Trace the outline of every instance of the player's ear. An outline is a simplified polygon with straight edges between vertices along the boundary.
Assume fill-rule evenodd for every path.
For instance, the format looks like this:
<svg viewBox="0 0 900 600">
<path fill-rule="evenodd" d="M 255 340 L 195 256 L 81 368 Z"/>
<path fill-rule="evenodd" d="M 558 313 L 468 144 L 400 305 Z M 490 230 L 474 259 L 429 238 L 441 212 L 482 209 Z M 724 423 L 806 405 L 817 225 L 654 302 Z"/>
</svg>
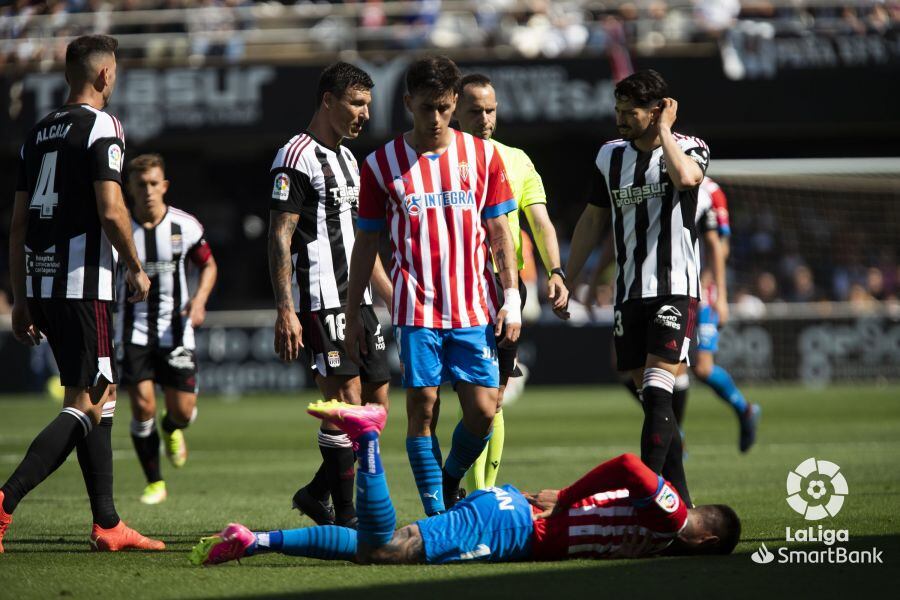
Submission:
<svg viewBox="0 0 900 600">
<path fill-rule="evenodd" d="M 410 94 L 404 94 L 403 100 L 406 108 L 408 112 L 412 113 L 413 111 L 412 107 L 411 102 L 412 99 Z"/>
</svg>

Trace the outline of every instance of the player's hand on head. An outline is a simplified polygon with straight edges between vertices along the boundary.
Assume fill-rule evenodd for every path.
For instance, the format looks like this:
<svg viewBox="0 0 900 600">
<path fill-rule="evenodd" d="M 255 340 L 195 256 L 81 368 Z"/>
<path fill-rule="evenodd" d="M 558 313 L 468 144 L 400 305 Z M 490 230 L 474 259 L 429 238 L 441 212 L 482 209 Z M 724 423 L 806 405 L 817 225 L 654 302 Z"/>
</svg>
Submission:
<svg viewBox="0 0 900 600">
<path fill-rule="evenodd" d="M 150 293 L 151 282 L 145 271 L 142 269 L 136 272 L 129 270 L 126 271 L 126 284 L 132 292 L 128 299 L 129 302 L 134 303 L 145 301 Z"/>
<path fill-rule="evenodd" d="M 27 305 L 20 302 L 14 304 L 11 316 L 13 334 L 17 341 L 28 346 L 36 346 L 40 344 L 41 335 L 39 331 L 32 321 Z"/>
<path fill-rule="evenodd" d="M 283 311 L 279 310 L 275 326 L 275 332 L 274 349 L 276 353 L 282 361 L 289 362 L 297 359 L 301 348 L 303 348 L 302 337 L 302 328 L 299 319 L 292 309 Z"/>
<path fill-rule="evenodd" d="M 623 535 L 620 545 L 617 549 L 610 553 L 610 558 L 637 558 L 648 556 L 653 545 L 653 532 L 636 526 L 631 526 L 626 529 Z"/>
<path fill-rule="evenodd" d="M 345 333 L 345 349 L 349 358 L 359 366 L 361 363 L 361 355 L 368 355 L 368 349 L 366 341 L 365 330 L 359 313 L 352 313 L 348 312 L 347 315 Z"/>
<path fill-rule="evenodd" d="M 678 102 L 672 98 L 663 98 L 659 104 L 660 112 L 657 123 L 659 127 L 664 128 L 671 129 L 676 121 L 677 115 Z"/>
</svg>

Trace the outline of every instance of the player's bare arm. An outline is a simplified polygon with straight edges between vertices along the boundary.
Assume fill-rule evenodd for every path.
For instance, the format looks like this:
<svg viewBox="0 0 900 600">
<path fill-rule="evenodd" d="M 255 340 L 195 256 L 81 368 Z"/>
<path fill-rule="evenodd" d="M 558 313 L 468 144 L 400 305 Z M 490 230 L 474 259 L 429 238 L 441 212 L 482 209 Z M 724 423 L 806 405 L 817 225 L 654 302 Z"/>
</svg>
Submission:
<svg viewBox="0 0 900 600">
<path fill-rule="evenodd" d="M 705 232 L 704 237 L 708 251 L 708 259 L 711 266 L 716 287 L 717 294 L 715 302 L 715 307 L 719 317 L 719 327 L 724 326 L 728 318 L 728 310 L 726 269 L 725 265 L 726 253 L 717 231 L 714 230 Z"/>
<path fill-rule="evenodd" d="M 662 146 L 668 174 L 677 190 L 689 189 L 698 186 L 702 182 L 704 174 L 701 168 L 696 162 L 686 155 L 677 143 L 672 132 L 672 127 L 676 119 L 678 103 L 672 98 L 665 98 L 660 101 L 660 112 L 658 120 L 658 126 L 659 136 Z"/>
<path fill-rule="evenodd" d="M 359 230 L 356 236 L 350 263 L 347 300 L 345 340 L 346 350 L 349 357 L 355 362 L 360 363 L 360 351 L 363 355 L 368 353 L 365 340 L 365 334 L 359 310 L 367 282 L 373 277 L 373 273 L 378 257 L 378 246 L 379 232 Z"/>
<path fill-rule="evenodd" d="M 387 274 L 380 257 L 376 252 L 376 258 L 372 275 L 370 281 L 376 293 L 385 303 L 389 307 L 391 306 L 393 290 L 392 282 Z"/>
<path fill-rule="evenodd" d="M 217 278 L 217 263 L 211 254 L 207 261 L 199 267 L 198 285 L 194 295 L 190 298 L 181 314 L 190 318 L 191 324 L 195 327 L 200 327 L 205 320 L 206 312 L 206 305 L 209 297 L 215 285 Z"/>
<path fill-rule="evenodd" d="M 303 346 L 302 339 L 302 329 L 294 309 L 291 287 L 292 267 L 290 246 L 292 237 L 299 219 L 299 214 L 279 211 L 270 211 L 270 223 L 268 243 L 269 267 L 277 313 L 275 327 L 274 350 L 283 361 L 291 361 L 298 358 L 300 350 Z"/>
<path fill-rule="evenodd" d="M 544 266 L 547 272 L 551 274 L 548 285 L 548 294 L 554 310 L 562 310 L 567 306 L 569 293 L 563 278 L 559 273 L 551 273 L 555 269 L 562 268 L 556 231 L 550 218 L 545 204 L 533 204 L 523 208 L 528 221 Z"/>
<path fill-rule="evenodd" d="M 423 541 L 417 524 L 411 524 L 397 530 L 388 544 L 375 549 L 370 549 L 362 546 L 357 554 L 357 562 L 361 564 L 416 564 L 425 562 L 425 553 Z"/>
<path fill-rule="evenodd" d="M 504 291 L 504 303 L 498 313 L 495 325 L 495 335 L 499 336 L 506 324 L 504 337 L 499 344 L 505 347 L 516 342 L 519 336 L 521 327 L 521 302 L 518 287 L 518 277 L 515 248 L 511 233 L 509 228 L 507 215 L 503 214 L 493 218 L 486 219 L 485 223 L 493 256 L 499 272 L 499 277 Z"/>
<path fill-rule="evenodd" d="M 577 223 L 570 246 L 570 251 L 567 265 L 568 283 L 570 293 L 576 287 L 582 271 L 587 260 L 594 248 L 598 245 L 610 219 L 610 209 L 602 208 L 592 204 L 587 204 Z M 567 320 L 569 316 L 566 311 L 556 311 L 557 316 Z"/>
<path fill-rule="evenodd" d="M 114 181 L 98 181 L 94 184 L 98 213 L 101 225 L 110 242 L 119 254 L 119 258 L 126 266 L 126 283 L 133 293 L 128 299 L 131 302 L 139 302 L 147 300 L 151 284 L 149 277 L 143 270 L 134 244 L 131 226 L 131 219 L 122 195 L 121 185 Z"/>
<path fill-rule="evenodd" d="M 555 489 L 544 489 L 536 494 L 528 493 L 523 494 L 530 504 L 543 512 L 532 515 L 534 520 L 549 518 L 558 511 L 560 506 L 558 502 L 559 496 L 559 490 Z"/>
<path fill-rule="evenodd" d="M 27 192 L 20 191 L 15 194 L 13 214 L 10 229 L 9 253 L 10 257 L 10 276 L 13 290 L 12 328 L 15 337 L 20 343 L 31 346 L 40 344 L 40 334 L 31 318 L 26 299 L 26 283 L 24 246 L 27 227 L 28 213 L 27 205 L 28 201 Z"/>
</svg>

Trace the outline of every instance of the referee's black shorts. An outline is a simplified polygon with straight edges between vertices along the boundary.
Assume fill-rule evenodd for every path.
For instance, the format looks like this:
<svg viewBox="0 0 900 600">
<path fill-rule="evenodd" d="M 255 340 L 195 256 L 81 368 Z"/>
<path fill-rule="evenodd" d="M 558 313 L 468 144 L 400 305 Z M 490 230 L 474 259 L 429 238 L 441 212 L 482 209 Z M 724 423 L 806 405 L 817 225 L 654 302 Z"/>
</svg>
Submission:
<svg viewBox="0 0 900 600">
<path fill-rule="evenodd" d="M 96 386 L 102 378 L 111 383 L 117 383 L 117 371 L 114 357 L 112 316 L 109 301 L 65 299 L 40 299 L 28 298 L 28 305 L 32 321 L 48 340 L 59 370 L 61 383 L 64 387 L 88 388 Z"/>
</svg>

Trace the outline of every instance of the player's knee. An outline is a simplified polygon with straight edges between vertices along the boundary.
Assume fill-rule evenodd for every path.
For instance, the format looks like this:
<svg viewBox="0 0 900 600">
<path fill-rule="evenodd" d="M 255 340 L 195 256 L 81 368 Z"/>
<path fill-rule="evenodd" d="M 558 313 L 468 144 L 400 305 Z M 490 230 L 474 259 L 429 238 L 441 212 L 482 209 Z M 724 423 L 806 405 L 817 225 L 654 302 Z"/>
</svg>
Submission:
<svg viewBox="0 0 900 600">
<path fill-rule="evenodd" d="M 696 377 L 704 381 L 706 381 L 710 377 L 712 370 L 712 366 L 704 361 L 700 361 L 694 368 L 694 373 Z"/>
</svg>

